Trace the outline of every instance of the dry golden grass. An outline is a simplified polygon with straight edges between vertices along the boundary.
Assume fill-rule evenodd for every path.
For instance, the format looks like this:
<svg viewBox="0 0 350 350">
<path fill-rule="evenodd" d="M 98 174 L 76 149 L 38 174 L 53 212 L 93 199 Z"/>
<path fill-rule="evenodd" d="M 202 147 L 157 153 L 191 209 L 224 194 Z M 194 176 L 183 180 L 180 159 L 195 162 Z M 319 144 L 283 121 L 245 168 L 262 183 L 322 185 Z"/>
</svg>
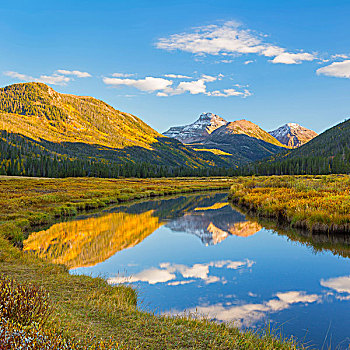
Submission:
<svg viewBox="0 0 350 350">
<path fill-rule="evenodd" d="M 253 212 L 257 215 L 272 218 L 281 222 L 289 224 L 293 227 L 305 228 L 311 231 L 330 232 L 350 232 L 350 177 L 347 175 L 320 175 L 318 176 L 282 176 L 260 177 L 246 177 L 238 178 L 236 182 L 231 188 L 229 197 L 232 202 Z"/>
<path fill-rule="evenodd" d="M 129 200 L 183 192 L 192 192 L 198 190 L 220 189 L 229 188 L 236 180 L 223 178 L 187 179 L 117 180 L 84 178 L 64 179 L 14 179 L 2 178 L 0 182 L 0 258 L 1 272 L 21 283 L 33 283 L 47 291 L 53 306 L 53 311 L 50 322 L 65 335 L 78 339 L 82 344 L 91 344 L 91 335 L 97 341 L 113 338 L 117 345 L 113 348 L 130 349 L 287 349 L 304 348 L 297 345 L 294 340 L 283 340 L 268 330 L 260 334 L 250 331 L 243 332 L 236 328 L 202 319 L 194 319 L 190 317 L 180 317 L 158 316 L 137 310 L 137 295 L 132 288 L 125 286 L 109 286 L 104 279 L 85 276 L 70 275 L 65 266 L 54 264 L 14 247 L 10 241 L 20 245 L 23 237 L 36 225 L 52 222 L 56 218 L 66 215 L 74 215 L 80 210 L 95 208 Z"/>
</svg>

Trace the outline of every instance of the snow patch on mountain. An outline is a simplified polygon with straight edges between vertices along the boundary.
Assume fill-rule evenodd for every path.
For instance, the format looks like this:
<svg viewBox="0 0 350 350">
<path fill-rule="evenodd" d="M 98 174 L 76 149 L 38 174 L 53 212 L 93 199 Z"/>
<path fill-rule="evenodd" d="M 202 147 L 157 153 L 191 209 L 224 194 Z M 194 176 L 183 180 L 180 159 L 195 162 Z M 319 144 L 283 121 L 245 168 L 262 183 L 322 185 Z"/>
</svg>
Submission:
<svg viewBox="0 0 350 350">
<path fill-rule="evenodd" d="M 318 135 L 317 133 L 300 125 L 296 123 L 288 123 L 268 133 L 274 137 L 283 144 L 292 148 L 297 148 L 309 141 Z"/>
<path fill-rule="evenodd" d="M 164 136 L 175 138 L 184 143 L 188 143 L 201 141 L 209 135 L 215 130 L 220 127 L 227 124 L 227 121 L 217 115 L 210 113 L 203 113 L 195 122 L 189 125 L 173 127 L 169 128 L 166 132 L 163 133 Z"/>
</svg>

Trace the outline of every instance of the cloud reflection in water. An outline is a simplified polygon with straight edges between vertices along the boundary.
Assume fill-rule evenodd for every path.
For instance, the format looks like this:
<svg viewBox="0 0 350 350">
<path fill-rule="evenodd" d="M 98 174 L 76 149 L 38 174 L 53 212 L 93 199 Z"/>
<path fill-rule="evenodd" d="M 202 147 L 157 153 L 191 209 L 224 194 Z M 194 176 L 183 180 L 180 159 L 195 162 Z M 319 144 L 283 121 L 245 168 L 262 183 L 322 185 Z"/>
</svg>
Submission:
<svg viewBox="0 0 350 350">
<path fill-rule="evenodd" d="M 153 267 L 139 272 L 134 275 L 125 277 L 121 276 L 111 277 L 108 279 L 108 283 L 113 284 L 123 283 L 146 282 L 150 284 L 163 283 L 171 281 L 168 285 L 178 285 L 191 283 L 202 279 L 206 284 L 219 282 L 226 283 L 224 278 L 213 275 L 210 274 L 210 268 L 223 268 L 236 270 L 244 267 L 249 268 L 253 266 L 254 262 L 248 259 L 240 261 L 222 260 L 199 264 L 195 264 L 191 266 L 180 264 L 175 264 L 167 262 L 161 263 L 159 264 L 159 268 Z M 186 280 L 180 280 L 174 281 L 178 276 Z"/>
<path fill-rule="evenodd" d="M 314 294 L 308 294 L 303 291 L 290 291 L 286 292 L 280 292 L 276 293 L 276 298 L 271 299 L 262 303 L 252 303 L 240 305 L 226 306 L 221 303 L 205 306 L 198 306 L 187 311 L 193 313 L 197 313 L 201 315 L 207 316 L 218 321 L 229 322 L 234 322 L 235 327 L 248 327 L 253 325 L 258 321 L 264 318 L 268 313 L 281 311 L 289 308 L 293 304 L 300 303 L 307 304 L 321 301 L 321 296 Z"/>
</svg>

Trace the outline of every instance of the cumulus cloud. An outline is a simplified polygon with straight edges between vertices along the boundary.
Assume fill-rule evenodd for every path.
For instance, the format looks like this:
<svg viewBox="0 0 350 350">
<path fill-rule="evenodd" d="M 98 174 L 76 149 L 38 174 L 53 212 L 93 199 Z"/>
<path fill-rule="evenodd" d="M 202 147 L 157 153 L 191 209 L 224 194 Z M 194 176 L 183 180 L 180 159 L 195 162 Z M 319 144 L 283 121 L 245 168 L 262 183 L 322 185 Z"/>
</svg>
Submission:
<svg viewBox="0 0 350 350">
<path fill-rule="evenodd" d="M 167 88 L 174 83 L 173 81 L 161 78 L 150 77 L 146 77 L 142 79 L 132 79 L 110 78 L 106 77 L 102 79 L 105 84 L 110 85 L 117 87 L 122 86 L 132 86 L 142 91 L 153 92 L 159 90 L 163 90 Z"/>
<path fill-rule="evenodd" d="M 315 60 L 315 56 L 311 54 L 307 53 L 295 53 L 297 54 L 284 52 L 274 57 L 274 59 L 270 62 L 277 64 L 275 63 L 290 64 L 299 64 L 303 62 L 304 61 L 311 61 Z"/>
<path fill-rule="evenodd" d="M 273 63 L 298 64 L 304 61 L 308 61 L 317 60 L 316 56 L 310 53 L 303 52 L 295 53 L 289 53 L 286 49 L 265 41 L 265 36 L 254 32 L 248 29 L 244 29 L 240 23 L 230 21 L 220 25 L 212 25 L 195 28 L 194 31 L 180 34 L 174 34 L 166 38 L 160 38 L 156 44 L 157 48 L 170 51 L 179 50 L 189 52 L 198 55 L 220 55 L 224 56 L 231 55 L 254 54 L 261 55 L 267 57 L 275 57 L 271 60 Z"/>
<path fill-rule="evenodd" d="M 344 60 L 346 61 L 338 62 L 334 62 L 331 64 L 327 66 L 317 69 L 316 73 L 319 75 L 324 75 L 328 76 L 346 78 L 350 78 L 350 60 Z"/>
<path fill-rule="evenodd" d="M 27 81 L 32 80 L 34 80 L 34 78 L 25 74 L 19 73 L 20 72 L 10 71 L 6 71 L 5 70 L 4 75 L 21 80 Z"/>
<path fill-rule="evenodd" d="M 174 80 L 155 77 L 148 77 L 136 79 L 109 77 L 104 77 L 103 82 L 107 85 L 117 87 L 126 86 L 130 86 L 142 91 L 149 92 L 157 92 L 157 96 L 163 97 L 188 93 L 193 95 L 202 94 L 209 96 L 227 97 L 232 96 L 237 96 L 246 97 L 252 94 L 246 89 L 240 91 L 236 89 L 226 89 L 222 91 L 218 90 L 210 91 L 207 90 L 207 83 L 211 83 L 225 78 L 223 74 L 219 74 L 216 76 L 202 74 L 197 80 L 174 82 Z M 167 74 L 166 77 L 176 79 L 184 78 L 189 79 L 192 77 L 183 76 L 181 75 Z"/>
<path fill-rule="evenodd" d="M 219 303 L 212 305 L 197 306 L 197 307 L 188 311 L 192 313 L 198 313 L 220 321 L 227 322 L 233 321 L 235 326 L 240 327 L 247 327 L 251 326 L 258 321 L 264 318 L 268 313 L 281 311 L 289 308 L 291 305 L 299 303 L 308 304 L 320 301 L 322 297 L 316 294 L 307 294 L 302 291 L 290 291 L 288 292 L 282 292 L 276 293 L 276 297 L 262 303 L 249 303 L 241 305 L 231 305 Z"/>
<path fill-rule="evenodd" d="M 8 72 L 4 72 L 4 75 L 12 77 L 18 79 L 22 81 L 30 81 L 41 82 L 49 84 L 58 85 L 64 85 L 70 81 L 71 79 L 72 78 L 57 74 L 49 75 L 42 75 L 38 78 L 33 77 L 28 75 L 17 72 L 11 71 L 6 71 Z"/>
<path fill-rule="evenodd" d="M 206 83 L 205 85 L 206 80 L 202 79 L 197 80 L 188 82 L 180 82 L 177 88 L 172 91 L 169 92 L 172 94 L 180 94 L 185 92 L 189 92 L 191 94 L 197 94 L 201 93 L 205 94 L 206 92 Z"/>
<path fill-rule="evenodd" d="M 34 80 L 36 81 L 41 82 L 48 84 L 59 85 L 64 85 L 70 81 L 72 79 L 68 77 L 61 75 L 55 74 L 53 75 L 42 75 L 38 78 Z"/>
<path fill-rule="evenodd" d="M 174 264 L 167 262 L 159 264 L 159 268 L 152 268 L 144 270 L 134 275 L 128 277 L 118 276 L 109 278 L 107 282 L 111 284 L 141 282 L 146 282 L 150 284 L 163 283 L 169 282 L 168 285 L 180 285 L 192 283 L 198 280 L 202 280 L 207 284 L 220 282 L 225 283 L 225 279 L 210 274 L 210 268 L 224 268 L 237 270 L 244 267 L 249 268 L 253 266 L 254 262 L 248 259 L 241 261 L 230 261 L 232 260 L 217 261 L 189 266 L 181 264 Z M 183 280 L 176 280 L 178 275 Z"/>
<path fill-rule="evenodd" d="M 61 70 L 57 70 L 55 74 L 49 75 L 40 75 L 40 77 L 35 77 L 17 72 L 13 71 L 8 71 L 4 72 L 4 75 L 24 81 L 29 81 L 42 82 L 47 84 L 58 85 L 66 85 L 73 78 L 68 76 L 74 76 L 80 78 L 91 77 L 90 73 L 73 70 L 75 71 Z"/>
<path fill-rule="evenodd" d="M 57 70 L 57 73 L 64 75 L 71 75 L 75 76 L 79 78 L 84 78 L 91 77 L 91 75 L 87 72 L 83 72 L 76 70 L 71 71 L 67 70 L 65 70 L 59 69 L 61 70 Z"/>
</svg>

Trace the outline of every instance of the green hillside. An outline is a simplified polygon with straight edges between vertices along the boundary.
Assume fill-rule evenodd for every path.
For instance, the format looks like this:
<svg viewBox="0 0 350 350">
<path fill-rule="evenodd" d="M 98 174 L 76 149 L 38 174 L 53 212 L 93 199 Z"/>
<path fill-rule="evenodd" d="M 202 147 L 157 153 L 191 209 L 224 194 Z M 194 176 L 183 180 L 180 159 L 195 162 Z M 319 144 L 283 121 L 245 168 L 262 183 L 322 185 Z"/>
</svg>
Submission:
<svg viewBox="0 0 350 350">
<path fill-rule="evenodd" d="M 139 146 L 151 149 L 151 144 L 156 142 L 161 135 L 135 116 L 117 110 L 102 101 L 91 97 L 79 96 L 58 93 L 48 86 L 42 83 L 27 83 L 23 84 L 16 84 L 0 89 L 0 95 L 1 129 L 16 133 L 38 140 L 42 139 L 53 142 L 81 142 L 89 144 L 96 144 L 108 147 L 119 148 L 130 146 Z"/>
<path fill-rule="evenodd" d="M 350 173 L 350 120 L 346 120 L 327 130 L 307 143 L 296 149 L 286 151 L 262 161 L 257 162 L 244 166 L 239 169 L 238 173 L 243 174 L 257 174 L 261 175 L 280 174 L 318 174 L 341 173 Z"/>
<path fill-rule="evenodd" d="M 0 173 L 11 175 L 48 176 L 132 176 L 152 176 L 168 174 L 173 175 L 185 174 L 184 169 L 199 169 L 231 166 L 239 161 L 231 156 L 221 156 L 206 152 L 197 152 L 178 141 L 163 136 L 135 116 L 115 109 L 104 102 L 91 97 L 84 97 L 58 93 L 43 83 L 16 84 L 0 89 Z"/>
</svg>

